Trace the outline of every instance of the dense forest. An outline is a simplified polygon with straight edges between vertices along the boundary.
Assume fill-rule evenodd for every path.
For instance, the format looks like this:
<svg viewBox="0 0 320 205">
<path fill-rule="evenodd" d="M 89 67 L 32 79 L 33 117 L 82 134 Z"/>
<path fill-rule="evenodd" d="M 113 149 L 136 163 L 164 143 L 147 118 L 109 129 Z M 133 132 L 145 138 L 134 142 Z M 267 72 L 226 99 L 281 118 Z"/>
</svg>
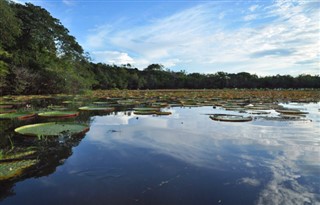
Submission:
<svg viewBox="0 0 320 205">
<path fill-rule="evenodd" d="M 0 0 L 0 89 L 1 95 L 12 94 L 40 94 L 63 93 L 78 93 L 90 89 L 170 89 L 189 88 L 189 89 L 220 88 L 320 88 L 320 76 L 302 75 L 295 77 L 287 75 L 282 75 L 259 77 L 256 75 L 244 72 L 233 74 L 223 72 L 219 72 L 214 74 L 188 73 L 184 71 L 175 72 L 165 68 L 160 64 L 152 64 L 140 71 L 129 64 L 125 65 L 110 65 L 91 62 L 89 56 L 78 43 L 74 37 L 70 35 L 68 29 L 63 26 L 59 20 L 51 16 L 49 12 L 42 8 L 29 3 L 25 4 L 19 4 L 6 0 Z"/>
</svg>

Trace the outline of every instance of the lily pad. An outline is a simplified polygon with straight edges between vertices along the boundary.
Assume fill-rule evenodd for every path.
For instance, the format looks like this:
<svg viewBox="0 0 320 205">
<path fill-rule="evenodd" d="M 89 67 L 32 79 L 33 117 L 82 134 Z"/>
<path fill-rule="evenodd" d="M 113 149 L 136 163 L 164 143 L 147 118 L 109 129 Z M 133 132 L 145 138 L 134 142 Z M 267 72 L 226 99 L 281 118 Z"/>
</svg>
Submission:
<svg viewBox="0 0 320 205">
<path fill-rule="evenodd" d="M 282 114 L 286 114 L 289 115 L 287 114 L 291 115 L 289 114 L 293 115 L 308 114 L 308 112 L 304 112 L 299 110 L 293 109 L 284 109 L 282 110 L 277 110 L 275 111 Z"/>
<path fill-rule="evenodd" d="M 156 112 L 156 115 L 171 115 L 173 113 L 169 112 L 166 112 L 162 111 L 160 112 Z"/>
<path fill-rule="evenodd" d="M 89 106 L 85 106 L 83 107 L 79 107 L 79 110 L 86 111 L 110 111 L 108 112 L 114 111 L 114 108 L 112 107 L 101 107 Z"/>
<path fill-rule="evenodd" d="M 252 121 L 252 117 L 247 117 L 240 115 L 213 115 L 209 117 L 213 120 L 219 121 L 234 122 L 243 122 Z"/>
<path fill-rule="evenodd" d="M 133 110 L 141 112 L 152 111 L 156 111 L 156 112 L 160 110 L 160 108 L 156 107 L 140 107 L 136 108 L 133 108 Z"/>
<path fill-rule="evenodd" d="M 159 113 L 157 111 L 151 110 L 149 111 L 135 111 L 134 114 L 137 115 L 153 115 Z"/>
<path fill-rule="evenodd" d="M 64 118 L 75 117 L 79 115 L 79 113 L 78 112 L 68 111 L 48 111 L 50 112 L 45 112 L 37 114 L 41 117 L 52 118 Z"/>
<path fill-rule="evenodd" d="M 38 160 L 20 160 L 22 161 L 17 161 L 1 163 L 0 166 L 0 180 L 4 180 L 8 179 L 13 178 L 22 174 L 25 169 L 30 167 L 38 163 L 40 161 Z"/>
<path fill-rule="evenodd" d="M 36 114 L 35 113 L 25 112 L 9 112 L 11 113 L 6 113 L 0 114 L 0 119 L 15 119 L 22 120 L 32 118 L 36 116 Z"/>
<path fill-rule="evenodd" d="M 57 136 L 66 134 L 70 135 L 87 132 L 89 129 L 86 125 L 78 124 L 65 123 L 55 122 L 51 122 L 49 123 L 43 123 L 28 125 L 16 128 L 14 131 L 17 133 L 28 136 L 38 136 L 36 137 L 43 136 Z"/>
<path fill-rule="evenodd" d="M 48 108 L 52 110 L 56 110 L 63 111 L 69 109 L 65 107 L 64 106 L 56 105 L 49 105 Z"/>
</svg>

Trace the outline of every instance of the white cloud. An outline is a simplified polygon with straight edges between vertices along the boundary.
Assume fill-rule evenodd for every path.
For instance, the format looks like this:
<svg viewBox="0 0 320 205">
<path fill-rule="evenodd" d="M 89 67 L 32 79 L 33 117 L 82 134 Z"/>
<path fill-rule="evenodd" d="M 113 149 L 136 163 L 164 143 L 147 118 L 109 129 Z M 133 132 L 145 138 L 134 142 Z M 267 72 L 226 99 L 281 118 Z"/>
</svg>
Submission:
<svg viewBox="0 0 320 205">
<path fill-rule="evenodd" d="M 124 51 L 129 55 L 139 68 L 149 63 L 162 63 L 169 67 L 178 67 L 183 65 L 188 72 L 212 73 L 222 70 L 228 72 L 237 72 L 246 71 L 260 75 L 291 74 L 295 75 L 302 73 L 318 74 L 317 60 L 320 44 L 318 36 L 319 32 L 318 15 L 319 9 L 314 9 L 308 12 L 304 11 L 305 4 L 299 2 L 291 3 L 279 1 L 270 6 L 254 5 L 248 8 L 252 12 L 258 8 L 264 13 L 254 14 L 242 14 L 235 9 L 232 13 L 219 9 L 213 4 L 204 4 L 185 10 L 162 19 L 155 20 L 143 25 L 132 25 L 129 29 L 116 27 L 118 24 L 110 24 L 99 27 L 91 34 L 87 36 L 86 47 L 94 54 L 97 49 L 102 50 Z M 279 51 L 269 55 L 261 55 L 272 51 Z M 310 62 L 302 67 L 299 62 Z M 260 52 L 261 56 L 253 56 Z"/>
<path fill-rule="evenodd" d="M 75 3 L 73 0 L 62 0 L 63 3 L 68 6 L 72 6 L 76 4 Z"/>
<path fill-rule="evenodd" d="M 133 64 L 136 62 L 126 53 L 114 51 L 96 51 L 92 53 L 96 58 L 95 61 L 104 62 L 110 64 Z"/>
<path fill-rule="evenodd" d="M 24 2 L 19 0 L 12 0 L 13 2 L 21 4 L 24 4 Z"/>
<path fill-rule="evenodd" d="M 257 15 L 253 14 L 248 15 L 244 16 L 244 18 L 242 18 L 246 21 L 249 21 L 253 20 L 257 18 Z"/>
<path fill-rule="evenodd" d="M 249 10 L 252 12 L 256 10 L 259 6 L 260 5 L 253 5 L 249 7 Z"/>
</svg>

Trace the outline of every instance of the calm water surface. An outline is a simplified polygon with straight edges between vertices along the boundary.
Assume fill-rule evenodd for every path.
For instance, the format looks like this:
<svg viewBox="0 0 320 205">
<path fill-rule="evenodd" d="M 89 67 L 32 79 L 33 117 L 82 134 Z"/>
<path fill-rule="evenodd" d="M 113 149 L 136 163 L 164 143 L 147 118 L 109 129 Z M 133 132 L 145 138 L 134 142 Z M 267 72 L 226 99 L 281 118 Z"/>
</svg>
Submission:
<svg viewBox="0 0 320 205">
<path fill-rule="evenodd" d="M 90 117 L 90 131 L 80 138 L 69 143 L 62 141 L 41 160 L 48 163 L 37 167 L 20 179 L 10 182 L 0 182 L 0 204 L 8 205 L 91 204 L 188 204 L 196 205 L 217 204 L 320 204 L 320 119 L 319 104 L 285 104 L 286 107 L 302 109 L 310 113 L 302 120 L 283 120 L 265 119 L 257 115 L 253 121 L 241 123 L 219 122 L 211 120 L 208 114 L 217 113 L 236 113 L 210 107 L 183 108 L 177 107 L 166 109 L 173 113 L 169 116 L 137 116 L 129 111 Z M 267 116 L 276 116 L 275 110 Z"/>
</svg>

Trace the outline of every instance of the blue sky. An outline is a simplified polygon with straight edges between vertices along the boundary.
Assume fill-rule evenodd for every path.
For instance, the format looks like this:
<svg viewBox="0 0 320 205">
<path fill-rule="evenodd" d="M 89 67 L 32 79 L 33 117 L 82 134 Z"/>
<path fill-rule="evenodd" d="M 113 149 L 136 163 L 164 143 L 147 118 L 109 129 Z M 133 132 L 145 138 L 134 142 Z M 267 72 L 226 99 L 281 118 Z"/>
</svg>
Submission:
<svg viewBox="0 0 320 205">
<path fill-rule="evenodd" d="M 129 63 L 141 70 L 152 63 L 159 63 L 174 71 L 184 70 L 189 73 L 195 72 L 204 73 L 214 73 L 218 71 L 222 71 L 230 73 L 247 72 L 261 76 L 281 74 L 289 74 L 295 76 L 302 74 L 313 74 L 320 75 L 319 55 L 320 41 L 320 1 L 300 1 L 290 0 L 268 1 L 215 1 L 147 0 L 132 1 L 128 0 L 83 0 L 33 0 L 29 1 L 15 0 L 17 3 L 30 2 L 46 9 L 64 25 L 90 55 L 93 61 L 119 65 Z"/>
</svg>

